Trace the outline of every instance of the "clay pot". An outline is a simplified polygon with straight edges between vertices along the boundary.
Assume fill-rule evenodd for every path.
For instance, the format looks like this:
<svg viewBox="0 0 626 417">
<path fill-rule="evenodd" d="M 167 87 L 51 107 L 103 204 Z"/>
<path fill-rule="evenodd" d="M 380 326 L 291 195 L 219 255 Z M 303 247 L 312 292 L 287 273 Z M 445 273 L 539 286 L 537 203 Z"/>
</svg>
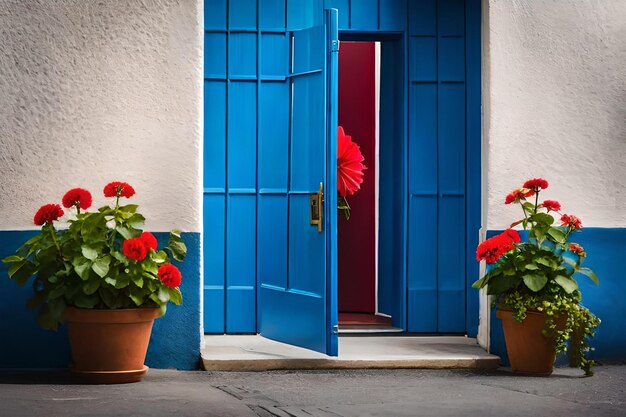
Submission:
<svg viewBox="0 0 626 417">
<path fill-rule="evenodd" d="M 543 331 L 545 327 L 546 317 L 544 313 L 528 311 L 523 322 L 519 322 L 514 319 L 511 311 L 505 310 L 497 310 L 496 315 L 502 322 L 508 356 L 513 372 L 536 375 L 547 376 L 551 374 L 556 357 L 555 335 L 548 335 L 544 336 Z M 555 318 L 557 330 L 564 330 L 566 323 L 566 314 Z"/>
<path fill-rule="evenodd" d="M 68 307 L 65 311 L 73 363 L 70 368 L 70 372 L 79 377 L 83 382 L 98 384 L 109 384 L 138 382 L 142 380 L 148 369 L 144 364 L 154 319 L 159 316 L 159 308 L 146 308 L 111 310 L 83 309 Z"/>
</svg>

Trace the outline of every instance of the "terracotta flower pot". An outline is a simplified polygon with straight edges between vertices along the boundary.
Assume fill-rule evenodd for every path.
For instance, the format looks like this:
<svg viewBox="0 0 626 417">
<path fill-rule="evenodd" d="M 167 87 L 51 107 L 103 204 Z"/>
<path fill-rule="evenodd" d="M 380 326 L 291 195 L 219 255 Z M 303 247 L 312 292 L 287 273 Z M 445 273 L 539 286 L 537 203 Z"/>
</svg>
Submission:
<svg viewBox="0 0 626 417">
<path fill-rule="evenodd" d="M 543 331 L 545 327 L 546 316 L 542 313 L 529 311 L 523 322 L 519 322 L 514 319 L 511 311 L 505 310 L 497 310 L 496 315 L 502 321 L 507 351 L 512 370 L 521 373 L 546 376 L 552 373 L 556 355 L 555 337 L 550 335 L 544 336 Z M 554 318 L 558 330 L 564 330 L 566 323 L 566 314 Z"/>
<path fill-rule="evenodd" d="M 159 308 L 146 308 L 111 310 L 83 309 L 68 307 L 65 312 L 73 361 L 69 371 L 78 376 L 86 383 L 107 384 L 137 382 L 142 380 L 148 369 L 144 364 L 154 319 L 159 316 Z"/>
</svg>

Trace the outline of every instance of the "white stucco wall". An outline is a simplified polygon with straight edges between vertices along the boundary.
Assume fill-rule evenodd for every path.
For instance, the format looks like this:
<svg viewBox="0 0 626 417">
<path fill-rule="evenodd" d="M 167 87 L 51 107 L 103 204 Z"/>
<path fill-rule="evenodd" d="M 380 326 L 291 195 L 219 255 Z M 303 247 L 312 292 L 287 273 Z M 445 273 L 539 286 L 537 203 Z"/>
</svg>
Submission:
<svg viewBox="0 0 626 417">
<path fill-rule="evenodd" d="M 141 205 L 140 210 L 147 218 L 147 229 L 164 231 L 174 227 L 189 231 L 199 231 L 201 226 L 202 146 L 202 0 L 106 1 L 64 0 L 0 0 L 0 230 L 34 227 L 32 217 L 37 208 L 44 203 L 59 202 L 66 189 L 79 186 L 89 189 L 94 196 L 96 207 L 103 203 L 102 188 L 110 180 L 128 181 L 138 191 L 132 202 Z"/>
<path fill-rule="evenodd" d="M 483 4 L 488 7 L 483 24 L 484 34 L 484 139 L 486 160 L 486 228 L 502 229 L 521 215 L 520 207 L 504 206 L 505 195 L 531 177 L 545 177 L 551 185 L 542 197 L 559 200 L 567 213 L 575 214 L 582 218 L 584 226 L 626 227 L 626 0 L 485 0 Z"/>
</svg>

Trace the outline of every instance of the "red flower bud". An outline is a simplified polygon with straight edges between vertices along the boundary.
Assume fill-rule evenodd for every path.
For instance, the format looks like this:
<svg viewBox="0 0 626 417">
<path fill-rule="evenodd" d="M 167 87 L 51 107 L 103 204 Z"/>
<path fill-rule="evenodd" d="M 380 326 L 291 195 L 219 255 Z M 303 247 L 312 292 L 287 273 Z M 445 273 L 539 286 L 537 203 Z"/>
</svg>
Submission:
<svg viewBox="0 0 626 417">
<path fill-rule="evenodd" d="M 151 233 L 146 231 L 140 235 L 139 239 L 141 239 L 144 244 L 149 248 L 151 248 L 155 251 L 157 250 L 158 244 L 156 237 Z"/>
<path fill-rule="evenodd" d="M 562 208 L 559 202 L 555 200 L 545 200 L 541 205 L 549 211 L 558 211 Z"/>
<path fill-rule="evenodd" d="M 563 214 L 561 217 L 562 225 L 564 226 L 568 226 L 573 230 L 580 229 L 584 226 L 582 226 L 582 222 L 577 216 L 573 215 Z"/>
<path fill-rule="evenodd" d="M 135 194 L 134 188 L 125 182 L 114 181 L 108 184 L 104 187 L 103 192 L 105 197 L 120 197 L 118 196 L 129 198 Z"/>
<path fill-rule="evenodd" d="M 548 187 L 548 181 L 542 178 L 535 178 L 528 180 L 523 184 L 523 188 L 533 189 L 531 190 L 537 191 L 540 189 L 547 189 Z"/>
</svg>

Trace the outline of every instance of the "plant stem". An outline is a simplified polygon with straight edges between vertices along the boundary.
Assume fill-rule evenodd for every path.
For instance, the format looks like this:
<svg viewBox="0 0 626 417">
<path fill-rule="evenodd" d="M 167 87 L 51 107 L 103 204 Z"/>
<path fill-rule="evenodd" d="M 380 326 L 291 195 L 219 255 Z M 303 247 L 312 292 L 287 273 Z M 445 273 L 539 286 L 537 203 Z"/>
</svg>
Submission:
<svg viewBox="0 0 626 417">
<path fill-rule="evenodd" d="M 50 224 L 49 227 L 50 233 L 53 241 L 58 251 L 61 258 L 62 260 L 63 258 L 63 256 L 61 248 L 57 240 L 56 235 L 56 231 L 54 228 L 52 224 Z"/>
<path fill-rule="evenodd" d="M 538 188 L 535 194 L 536 198 L 535 199 L 534 214 L 537 214 L 538 204 L 538 200 L 539 190 Z"/>
</svg>

